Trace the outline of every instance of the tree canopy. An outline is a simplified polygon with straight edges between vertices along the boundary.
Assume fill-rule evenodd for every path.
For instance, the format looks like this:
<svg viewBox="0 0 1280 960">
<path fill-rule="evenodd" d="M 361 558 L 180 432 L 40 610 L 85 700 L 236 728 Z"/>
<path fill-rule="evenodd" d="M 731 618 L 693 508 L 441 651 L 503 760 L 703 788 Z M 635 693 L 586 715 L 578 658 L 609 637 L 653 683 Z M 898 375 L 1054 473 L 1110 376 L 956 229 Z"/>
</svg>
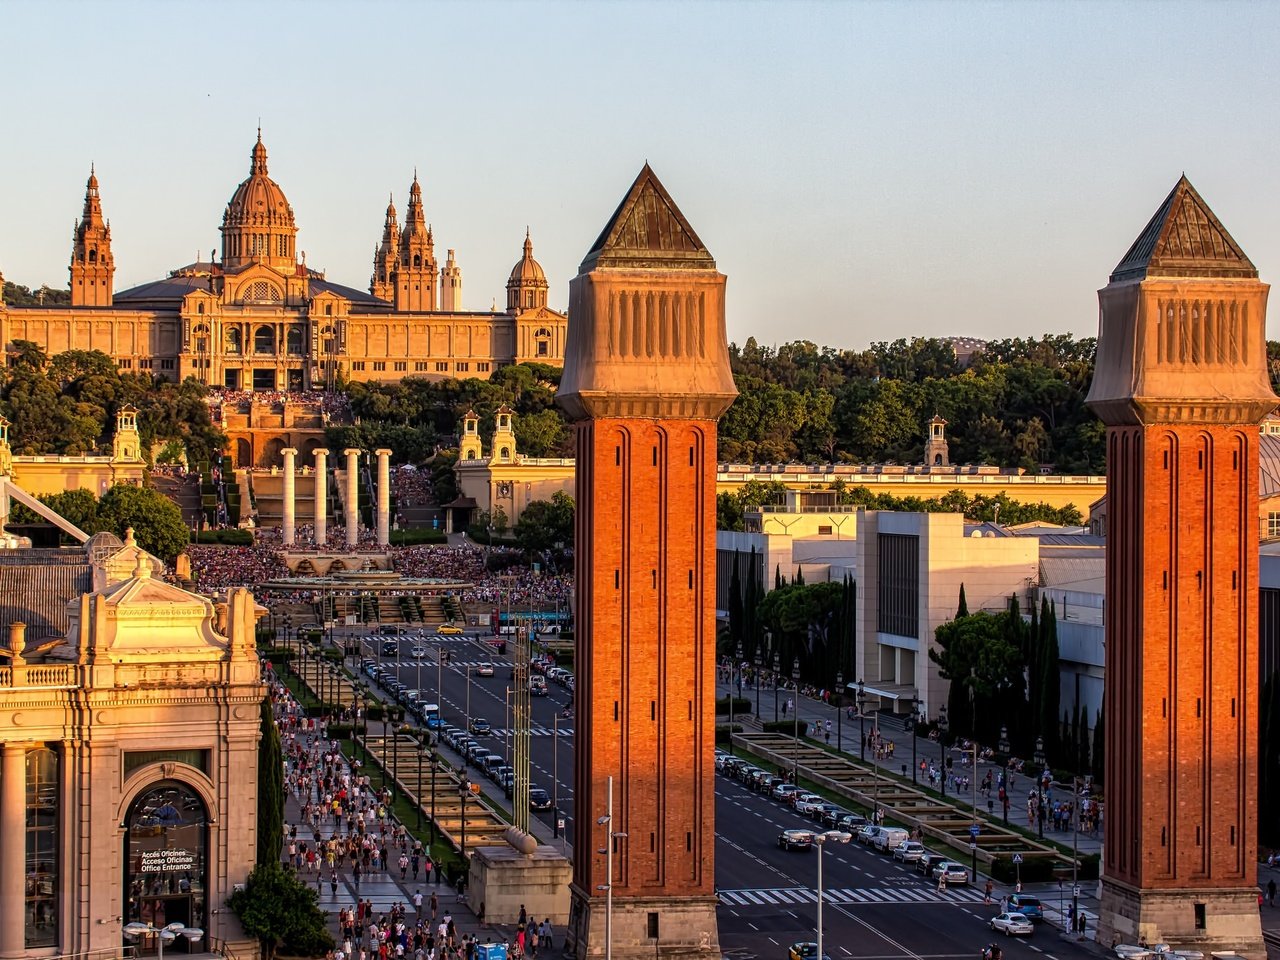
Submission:
<svg viewBox="0 0 1280 960">
<path fill-rule="evenodd" d="M 120 484 L 109 489 L 99 500 L 88 490 L 80 489 L 42 496 L 37 499 L 90 535 L 106 530 L 123 539 L 128 528 L 133 528 L 136 542 L 143 549 L 171 564 L 189 542 L 189 531 L 176 504 L 152 488 Z M 13 514 L 15 522 L 43 522 L 31 511 L 17 504 Z"/>
</svg>

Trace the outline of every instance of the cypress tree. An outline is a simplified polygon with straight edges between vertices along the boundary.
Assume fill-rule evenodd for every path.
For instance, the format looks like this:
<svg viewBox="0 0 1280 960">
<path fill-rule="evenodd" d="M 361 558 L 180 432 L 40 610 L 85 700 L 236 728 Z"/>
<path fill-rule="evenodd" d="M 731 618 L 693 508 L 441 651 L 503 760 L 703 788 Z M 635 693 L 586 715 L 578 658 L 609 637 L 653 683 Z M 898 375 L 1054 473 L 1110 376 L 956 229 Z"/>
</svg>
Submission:
<svg viewBox="0 0 1280 960">
<path fill-rule="evenodd" d="M 1041 631 L 1043 638 L 1041 661 L 1042 730 L 1045 741 L 1045 752 L 1051 763 L 1060 758 L 1060 741 L 1057 721 L 1060 704 L 1060 676 L 1059 653 L 1056 629 L 1056 616 L 1054 608 L 1045 598 L 1041 614 Z"/>
<path fill-rule="evenodd" d="M 964 617 L 969 615 L 964 584 L 962 582 L 959 589 L 959 594 L 956 618 Z"/>
<path fill-rule="evenodd" d="M 1024 631 L 1024 648 L 1026 669 L 1027 705 L 1023 730 L 1025 748 L 1029 757 L 1031 747 L 1036 737 L 1040 721 L 1042 679 L 1040 665 L 1039 630 L 1039 617 L 1033 601 L 1030 605 L 1030 622 Z"/>
<path fill-rule="evenodd" d="M 284 786 L 282 749 L 280 736 L 272 717 L 270 701 L 265 697 L 261 705 L 261 736 L 258 755 L 258 801 L 257 864 L 261 866 L 280 863 L 284 832 Z"/>
<path fill-rule="evenodd" d="M 756 574 L 756 554 L 753 546 L 749 554 L 746 580 L 742 588 L 743 598 L 743 628 L 748 658 L 754 661 L 759 645 L 760 637 L 757 617 L 758 589 Z"/>
<path fill-rule="evenodd" d="M 797 566 L 796 574 L 792 582 L 794 585 L 801 586 L 805 585 L 802 566 Z"/>
<path fill-rule="evenodd" d="M 785 580 L 781 574 L 780 565 L 778 563 L 775 573 L 775 589 L 781 589 L 785 584 Z"/>
<path fill-rule="evenodd" d="M 1262 685 L 1259 707 L 1259 810 L 1275 810 L 1275 804 L 1280 798 L 1280 775 L 1276 774 L 1280 766 L 1280 674 L 1273 673 Z M 1258 818 L 1259 838 L 1264 845 L 1272 847 L 1280 845 L 1280 828 L 1276 825 L 1274 817 L 1263 816 Z"/>
<path fill-rule="evenodd" d="M 1096 714 L 1093 735 L 1092 765 L 1095 782 L 1102 785 L 1105 774 L 1105 758 L 1104 707 L 1099 709 Z"/>
<path fill-rule="evenodd" d="M 739 569 L 740 561 L 740 552 L 735 549 L 732 563 L 728 605 L 729 639 L 730 654 L 734 653 L 744 641 L 744 615 L 742 582 Z"/>
<path fill-rule="evenodd" d="M 1071 711 L 1070 724 L 1064 728 L 1064 736 L 1070 738 L 1065 754 L 1070 760 L 1070 768 L 1076 772 L 1083 772 L 1084 764 L 1081 751 L 1079 751 L 1081 719 L 1081 709 L 1078 702 Z"/>
<path fill-rule="evenodd" d="M 1090 761 L 1090 733 L 1087 720 L 1087 711 L 1082 703 L 1079 708 L 1079 729 L 1078 734 L 1079 756 L 1079 771 L 1082 776 L 1091 772 Z"/>
</svg>

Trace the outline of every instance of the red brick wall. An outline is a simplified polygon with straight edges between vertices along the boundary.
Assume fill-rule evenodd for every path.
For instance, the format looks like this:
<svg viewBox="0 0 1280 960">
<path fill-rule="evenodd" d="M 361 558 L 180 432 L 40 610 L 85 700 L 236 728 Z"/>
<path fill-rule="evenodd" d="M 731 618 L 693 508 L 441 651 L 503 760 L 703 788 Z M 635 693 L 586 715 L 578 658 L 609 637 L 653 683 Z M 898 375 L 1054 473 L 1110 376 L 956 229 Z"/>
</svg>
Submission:
<svg viewBox="0 0 1280 960">
<path fill-rule="evenodd" d="M 1108 429 L 1108 535 L 1105 710 L 1110 736 L 1106 768 L 1106 874 L 1120 881 L 1150 888 L 1196 885 L 1253 886 L 1256 872 L 1257 654 L 1257 426 L 1176 424 Z M 1140 569 L 1140 583 L 1130 581 L 1133 569 Z"/>
<path fill-rule="evenodd" d="M 614 775 L 614 830 L 628 833 L 615 854 L 614 897 L 704 895 L 713 893 L 714 795 L 714 625 L 715 425 L 712 421 L 634 419 L 590 420 L 577 425 L 577 679 L 577 728 L 591 733 L 590 743 L 579 737 L 575 774 L 575 884 L 591 895 L 606 881 L 604 848 L 606 828 L 595 822 L 606 811 L 606 777 Z"/>
</svg>

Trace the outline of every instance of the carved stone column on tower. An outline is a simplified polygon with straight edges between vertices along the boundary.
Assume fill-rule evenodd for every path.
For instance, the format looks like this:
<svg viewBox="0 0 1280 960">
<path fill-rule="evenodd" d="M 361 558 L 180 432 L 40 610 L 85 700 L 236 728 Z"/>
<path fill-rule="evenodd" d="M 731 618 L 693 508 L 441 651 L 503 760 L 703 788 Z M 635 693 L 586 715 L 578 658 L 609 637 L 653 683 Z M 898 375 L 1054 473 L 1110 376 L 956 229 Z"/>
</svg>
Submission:
<svg viewBox="0 0 1280 960">
<path fill-rule="evenodd" d="M 344 450 L 346 461 L 346 485 L 344 510 L 346 519 L 346 547 L 350 550 L 357 548 L 359 537 L 359 458 L 361 450 L 349 448 Z"/>
<path fill-rule="evenodd" d="M 282 518 L 282 541 L 285 546 L 291 546 L 295 544 L 296 532 L 296 457 L 298 451 L 294 448 L 286 448 L 281 451 L 283 459 L 283 495 Z"/>
<path fill-rule="evenodd" d="M 390 498 L 390 481 L 389 458 L 392 451 L 383 447 L 374 451 L 377 461 L 377 481 L 376 530 L 377 542 L 379 546 L 389 546 Z"/>
<path fill-rule="evenodd" d="M 737 396 L 729 364 L 724 307 L 725 276 L 647 164 L 571 282 L 567 354 L 557 401 L 575 423 L 577 441 L 575 554 L 579 572 L 575 597 L 577 687 L 573 899 L 568 947 L 579 960 L 606 952 L 605 887 L 612 889 L 611 948 L 618 960 L 681 960 L 719 955 L 714 881 L 715 573 L 716 422 Z M 602 854 L 611 834 L 620 835 L 610 877 Z M 609 777 L 613 779 L 613 820 L 602 826 Z"/>
<path fill-rule="evenodd" d="M 313 452 L 315 458 L 314 521 L 314 540 L 318 549 L 324 549 L 327 538 L 327 458 L 329 454 L 328 448 L 317 448 Z"/>
<path fill-rule="evenodd" d="M 5 742 L 0 767 L 0 958 L 19 958 L 26 955 L 25 942 L 26 772 L 26 744 Z"/>
</svg>

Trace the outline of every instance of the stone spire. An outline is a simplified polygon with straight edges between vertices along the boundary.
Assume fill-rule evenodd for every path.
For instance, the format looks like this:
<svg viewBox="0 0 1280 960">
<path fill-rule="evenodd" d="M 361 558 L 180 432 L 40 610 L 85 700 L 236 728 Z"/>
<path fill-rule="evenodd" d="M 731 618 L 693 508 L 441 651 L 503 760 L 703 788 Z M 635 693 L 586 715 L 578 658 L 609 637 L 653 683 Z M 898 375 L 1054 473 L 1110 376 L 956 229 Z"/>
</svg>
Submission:
<svg viewBox="0 0 1280 960">
<path fill-rule="evenodd" d="M 381 241 L 375 251 L 373 275 L 371 279 L 370 293 L 379 299 L 391 301 L 394 297 L 400 238 L 400 232 L 393 197 L 390 195 L 384 221 L 384 229 Z"/>
<path fill-rule="evenodd" d="M 110 225 L 103 217 L 96 169 L 91 163 L 91 172 L 87 182 L 82 217 L 75 229 L 73 249 L 70 266 L 70 288 L 72 305 L 86 307 L 111 307 L 113 300 L 114 262 L 111 247 Z"/>
<path fill-rule="evenodd" d="M 404 226 L 400 235 L 399 261 L 394 296 L 395 310 L 400 311 L 430 311 L 435 309 L 435 289 L 437 265 L 434 257 L 433 238 L 425 220 L 421 188 L 415 168 Z"/>
</svg>

